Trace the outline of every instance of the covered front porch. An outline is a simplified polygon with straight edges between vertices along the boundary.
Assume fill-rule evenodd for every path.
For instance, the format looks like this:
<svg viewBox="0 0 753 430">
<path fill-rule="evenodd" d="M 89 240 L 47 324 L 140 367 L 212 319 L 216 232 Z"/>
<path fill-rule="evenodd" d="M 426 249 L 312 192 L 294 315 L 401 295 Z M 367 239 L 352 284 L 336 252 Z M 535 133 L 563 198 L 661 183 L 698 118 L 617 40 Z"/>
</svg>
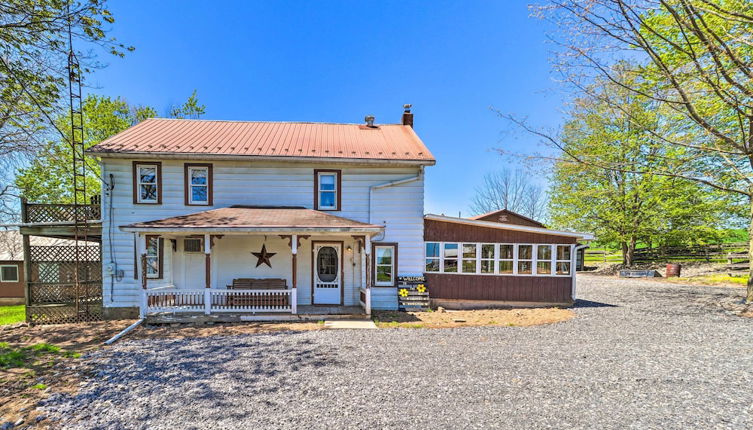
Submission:
<svg viewBox="0 0 753 430">
<path fill-rule="evenodd" d="M 137 245 L 139 276 L 141 292 L 139 309 L 142 317 L 160 315 L 162 320 L 199 319 L 214 321 L 266 319 L 304 319 L 308 316 L 340 314 L 371 313 L 370 239 L 383 231 L 383 227 L 359 222 L 304 208 L 267 208 L 235 206 L 120 227 L 124 231 L 132 232 Z"/>
</svg>

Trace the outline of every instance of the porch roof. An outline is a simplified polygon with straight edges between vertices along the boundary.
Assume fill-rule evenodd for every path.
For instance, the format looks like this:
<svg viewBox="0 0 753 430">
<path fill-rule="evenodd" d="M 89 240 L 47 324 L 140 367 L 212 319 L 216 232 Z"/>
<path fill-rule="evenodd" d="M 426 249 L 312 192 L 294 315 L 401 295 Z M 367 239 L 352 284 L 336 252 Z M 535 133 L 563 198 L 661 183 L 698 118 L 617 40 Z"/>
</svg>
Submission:
<svg viewBox="0 0 753 430">
<path fill-rule="evenodd" d="M 365 223 L 319 211 L 300 207 L 271 207 L 234 205 L 230 207 L 215 209 L 184 215 L 120 226 L 121 231 L 132 232 L 221 232 L 225 233 L 262 232 L 343 232 L 376 233 L 383 231 L 383 226 Z"/>
</svg>

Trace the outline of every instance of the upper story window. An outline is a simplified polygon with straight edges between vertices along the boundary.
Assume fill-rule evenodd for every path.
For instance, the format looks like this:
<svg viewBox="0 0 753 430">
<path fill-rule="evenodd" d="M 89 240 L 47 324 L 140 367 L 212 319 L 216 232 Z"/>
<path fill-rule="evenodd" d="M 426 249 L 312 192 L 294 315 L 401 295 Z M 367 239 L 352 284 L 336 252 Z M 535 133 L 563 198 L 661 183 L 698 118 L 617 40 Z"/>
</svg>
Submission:
<svg viewBox="0 0 753 430">
<path fill-rule="evenodd" d="M 341 170 L 322 170 L 314 169 L 315 207 L 316 210 L 322 210 L 339 211 L 341 204 Z"/>
<path fill-rule="evenodd" d="M 162 189 L 161 184 L 162 180 L 161 167 L 161 163 L 155 162 L 133 162 L 133 202 L 136 204 L 161 204 L 161 193 Z"/>
<path fill-rule="evenodd" d="M 185 183 L 184 193 L 186 205 L 212 205 L 213 195 L 212 164 L 197 164 L 187 163 L 184 165 Z"/>
</svg>

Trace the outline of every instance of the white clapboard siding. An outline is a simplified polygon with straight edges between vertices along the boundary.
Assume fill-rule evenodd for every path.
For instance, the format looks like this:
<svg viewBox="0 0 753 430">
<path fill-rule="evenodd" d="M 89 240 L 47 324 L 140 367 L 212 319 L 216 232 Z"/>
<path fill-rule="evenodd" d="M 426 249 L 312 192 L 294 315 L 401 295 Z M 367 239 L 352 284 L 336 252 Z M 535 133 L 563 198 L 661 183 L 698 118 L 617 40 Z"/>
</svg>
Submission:
<svg viewBox="0 0 753 430">
<path fill-rule="evenodd" d="M 414 176 L 419 173 L 418 167 L 387 167 L 289 163 L 213 161 L 214 206 L 184 206 L 184 163 L 198 160 L 162 160 L 162 205 L 133 205 L 132 160 L 106 158 L 102 160 L 103 177 L 113 176 L 114 189 L 109 193 L 103 191 L 103 264 L 115 263 L 124 273 L 122 280 L 105 279 L 105 306 L 137 306 L 140 298 L 140 283 L 134 277 L 134 234 L 120 231 L 119 226 L 240 204 L 251 205 L 290 205 L 314 208 L 313 169 L 342 169 L 342 206 L 340 211 L 330 213 L 359 221 L 386 225 L 385 235 L 375 239 L 399 244 L 398 270 L 400 275 L 420 275 L 423 267 L 423 179 L 391 187 L 374 190 L 370 213 L 370 187 Z M 212 285 L 221 288 L 231 282 L 234 273 L 242 273 L 246 264 L 251 264 L 250 250 L 258 251 L 263 237 L 244 241 L 228 235 L 216 242 L 215 257 L 212 261 Z M 178 239 L 177 252 L 173 253 L 170 241 L 165 239 L 164 275 L 162 280 L 149 280 L 150 287 L 174 285 L 180 288 L 193 288 L 197 282 L 203 285 L 203 255 L 187 255 L 182 252 L 182 241 Z M 298 259 L 299 274 L 298 287 L 299 304 L 311 303 L 311 242 L 303 240 Z M 273 259 L 273 268 L 262 277 L 283 277 L 290 281 L 289 247 L 282 239 L 267 237 L 268 251 L 278 253 Z M 345 254 L 345 305 L 358 304 L 358 287 L 360 283 L 360 260 L 354 252 Z M 396 309 L 397 301 L 395 288 L 375 288 L 374 309 Z M 340 236 L 336 240 L 346 240 L 344 247 L 358 248 L 351 239 Z M 355 255 L 355 266 L 350 260 Z"/>
</svg>

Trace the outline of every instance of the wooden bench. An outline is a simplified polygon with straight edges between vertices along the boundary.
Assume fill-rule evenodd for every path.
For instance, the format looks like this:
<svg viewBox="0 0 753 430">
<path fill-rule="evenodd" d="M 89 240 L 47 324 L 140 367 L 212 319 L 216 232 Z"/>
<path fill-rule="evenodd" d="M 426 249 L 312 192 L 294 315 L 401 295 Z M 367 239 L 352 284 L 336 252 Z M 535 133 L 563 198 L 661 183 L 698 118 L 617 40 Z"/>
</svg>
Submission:
<svg viewBox="0 0 753 430">
<path fill-rule="evenodd" d="M 226 305 L 233 306 L 272 307 L 286 307 L 290 305 L 289 296 L 284 295 L 271 294 L 267 295 L 262 294 L 251 297 L 235 296 L 228 296 Z M 238 278 L 233 280 L 232 284 L 227 286 L 227 290 L 258 290 L 283 291 L 288 289 L 287 284 L 285 279 L 277 278 L 268 278 L 264 279 L 252 278 Z"/>
</svg>

